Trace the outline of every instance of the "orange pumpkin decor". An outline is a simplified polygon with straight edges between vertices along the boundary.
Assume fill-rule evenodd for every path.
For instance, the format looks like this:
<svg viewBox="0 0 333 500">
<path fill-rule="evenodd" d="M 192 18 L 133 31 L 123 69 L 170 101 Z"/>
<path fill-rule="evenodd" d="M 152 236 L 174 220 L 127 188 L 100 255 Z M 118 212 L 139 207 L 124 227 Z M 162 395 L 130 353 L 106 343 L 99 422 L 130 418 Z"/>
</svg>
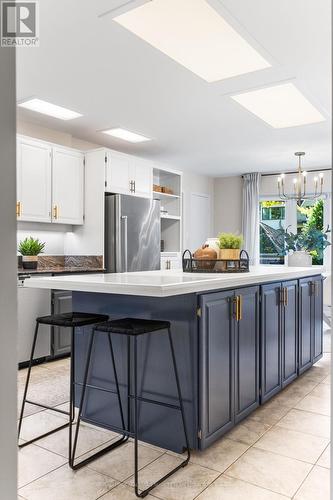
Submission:
<svg viewBox="0 0 333 500">
<path fill-rule="evenodd" d="M 217 252 L 206 244 L 205 244 L 200 248 L 194 252 L 193 257 L 194 259 L 199 261 L 202 260 L 206 262 L 197 262 L 197 265 L 198 269 L 202 269 L 211 270 L 214 268 L 215 264 L 215 262 L 214 262 L 217 258 Z"/>
</svg>

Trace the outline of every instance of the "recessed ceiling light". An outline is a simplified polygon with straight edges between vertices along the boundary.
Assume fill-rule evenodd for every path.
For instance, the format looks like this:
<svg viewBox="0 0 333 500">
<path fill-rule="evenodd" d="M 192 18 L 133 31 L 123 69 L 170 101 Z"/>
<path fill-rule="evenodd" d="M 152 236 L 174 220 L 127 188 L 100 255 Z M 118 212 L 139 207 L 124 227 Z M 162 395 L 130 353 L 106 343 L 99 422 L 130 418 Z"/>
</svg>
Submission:
<svg viewBox="0 0 333 500">
<path fill-rule="evenodd" d="M 109 129 L 102 132 L 106 134 L 114 137 L 120 139 L 130 142 L 135 143 L 150 141 L 151 139 L 139 134 L 120 128 L 115 128 L 113 129 Z"/>
<path fill-rule="evenodd" d="M 272 66 L 243 38 L 204 0 L 154 0 L 113 18 L 115 21 L 194 73 L 208 82 L 212 82 L 266 68 Z"/>
<path fill-rule="evenodd" d="M 43 114 L 51 116 L 60 119 L 65 120 L 69 120 L 80 117 L 83 115 L 63 107 L 35 98 L 33 98 L 18 104 L 18 106 L 27 109 Z"/>
<path fill-rule="evenodd" d="M 285 83 L 278 85 L 264 88 L 232 96 L 233 99 L 274 128 L 282 128 L 291 127 L 321 122 L 325 120 L 324 116 L 314 107 L 296 87 L 293 83 Z"/>
</svg>

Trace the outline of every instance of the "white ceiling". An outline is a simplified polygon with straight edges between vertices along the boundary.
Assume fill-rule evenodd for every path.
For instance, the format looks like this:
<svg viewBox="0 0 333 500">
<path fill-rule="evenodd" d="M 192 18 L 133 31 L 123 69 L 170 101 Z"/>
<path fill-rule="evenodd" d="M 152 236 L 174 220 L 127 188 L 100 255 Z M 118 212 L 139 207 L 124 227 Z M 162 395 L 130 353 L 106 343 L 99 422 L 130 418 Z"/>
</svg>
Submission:
<svg viewBox="0 0 333 500">
<path fill-rule="evenodd" d="M 232 175 L 253 171 L 277 171 L 295 168 L 294 151 L 305 150 L 307 154 L 304 164 L 305 168 L 331 167 L 331 52 L 331 0 L 208 0 L 273 66 L 270 68 L 215 83 L 206 82 L 114 22 L 111 15 L 97 16 L 112 8 L 123 4 L 125 0 L 42 0 L 40 4 L 40 48 L 18 49 L 17 93 L 19 101 L 34 96 L 82 113 L 83 117 L 67 123 L 24 110 L 19 110 L 19 118 L 67 132 L 82 139 L 165 163 L 180 169 L 217 176 Z M 290 79 L 327 118 L 326 122 L 285 129 L 274 129 L 247 111 L 230 98 L 230 94 Z M 96 131 L 114 127 L 122 127 L 152 138 L 152 142 L 130 145 Z"/>
</svg>

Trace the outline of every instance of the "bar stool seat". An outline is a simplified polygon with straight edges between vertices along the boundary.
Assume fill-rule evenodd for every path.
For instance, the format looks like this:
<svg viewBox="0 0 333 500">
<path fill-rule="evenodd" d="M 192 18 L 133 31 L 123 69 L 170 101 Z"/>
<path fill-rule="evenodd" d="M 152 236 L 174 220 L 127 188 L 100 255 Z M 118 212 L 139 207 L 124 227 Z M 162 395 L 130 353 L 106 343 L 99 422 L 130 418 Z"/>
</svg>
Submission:
<svg viewBox="0 0 333 500">
<path fill-rule="evenodd" d="M 70 313 L 65 313 L 40 317 L 39 316 L 36 320 L 37 323 L 61 327 L 80 327 L 98 323 L 101 322 L 105 322 L 109 319 L 108 316 L 99 314 L 92 314 L 81 312 L 68 312 Z"/>
<path fill-rule="evenodd" d="M 152 320 L 141 319 L 135 318 L 125 318 L 123 319 L 110 321 L 100 324 L 96 326 L 95 330 L 100 332 L 121 334 L 134 336 L 135 335 L 141 335 L 167 329 L 170 328 L 170 322 L 166 321 Z"/>
<path fill-rule="evenodd" d="M 136 318 L 124 318 L 100 323 L 94 327 L 89 343 L 84 374 L 76 429 L 74 438 L 72 459 L 69 464 L 73 469 L 77 469 L 98 458 L 108 450 L 101 450 L 75 464 L 75 454 L 79 432 L 83 409 L 85 405 L 86 390 L 89 385 L 89 374 L 92 356 L 94 352 L 93 346 L 96 335 L 101 334 L 107 334 L 115 383 L 117 391 L 92 386 L 96 389 L 116 394 L 118 402 L 122 428 L 111 427 L 125 436 L 134 438 L 134 489 L 137 497 L 146 497 L 150 491 L 180 469 L 188 464 L 190 459 L 190 450 L 182 396 L 171 330 L 170 322 L 166 321 Z M 173 410 L 180 411 L 184 435 L 184 449 L 187 453 L 186 458 L 178 465 L 143 491 L 139 491 L 139 466 L 138 461 L 139 417 L 138 402 L 148 403 L 163 406 Z M 140 335 L 160 332 L 167 331 L 177 391 L 178 404 L 172 404 L 150 398 L 139 396 L 137 384 L 138 374 L 137 340 Z M 113 334 L 127 336 L 127 427 L 125 421 L 116 366 L 116 359 L 112 342 Z M 134 417 L 133 426 L 131 422 L 131 402 L 134 402 Z M 133 344 L 133 372 L 131 365 L 132 342 Z M 122 443 L 118 440 L 115 446 Z M 98 422 L 91 420 L 92 423 L 98 424 Z M 131 386 L 133 381 L 133 395 Z"/>
<path fill-rule="evenodd" d="M 69 417 L 68 422 L 52 430 L 37 436 L 32 439 L 19 444 L 20 448 L 24 447 L 69 426 L 69 463 L 72 455 L 72 427 L 75 417 L 74 398 L 75 370 L 74 357 L 75 359 L 74 339 L 75 329 L 79 327 L 92 326 L 105 321 L 109 318 L 107 315 L 79 312 L 71 312 L 61 314 L 51 315 L 36 318 L 36 324 L 29 363 L 21 409 L 18 428 L 18 440 L 20 436 L 24 413 L 25 405 L 27 403 L 65 415 Z M 28 390 L 36 345 L 39 332 L 39 325 L 46 325 L 71 328 L 71 348 L 70 371 L 70 383 L 69 406 L 69 411 L 65 411 L 60 409 L 49 406 L 45 404 L 27 399 Z"/>
</svg>

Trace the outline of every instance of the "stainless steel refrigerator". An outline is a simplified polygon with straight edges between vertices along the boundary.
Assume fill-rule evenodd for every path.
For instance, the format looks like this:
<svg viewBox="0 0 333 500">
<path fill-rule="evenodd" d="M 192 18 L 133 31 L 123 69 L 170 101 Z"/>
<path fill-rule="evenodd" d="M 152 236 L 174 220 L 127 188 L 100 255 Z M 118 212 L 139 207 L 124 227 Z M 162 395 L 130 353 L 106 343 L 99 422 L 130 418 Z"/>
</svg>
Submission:
<svg viewBox="0 0 333 500">
<path fill-rule="evenodd" d="M 160 269 L 160 241 L 161 237 L 160 218 L 160 202 L 155 200 L 125 195 L 119 195 L 105 194 L 105 264 L 106 272 L 129 272 L 155 270 Z"/>
</svg>

